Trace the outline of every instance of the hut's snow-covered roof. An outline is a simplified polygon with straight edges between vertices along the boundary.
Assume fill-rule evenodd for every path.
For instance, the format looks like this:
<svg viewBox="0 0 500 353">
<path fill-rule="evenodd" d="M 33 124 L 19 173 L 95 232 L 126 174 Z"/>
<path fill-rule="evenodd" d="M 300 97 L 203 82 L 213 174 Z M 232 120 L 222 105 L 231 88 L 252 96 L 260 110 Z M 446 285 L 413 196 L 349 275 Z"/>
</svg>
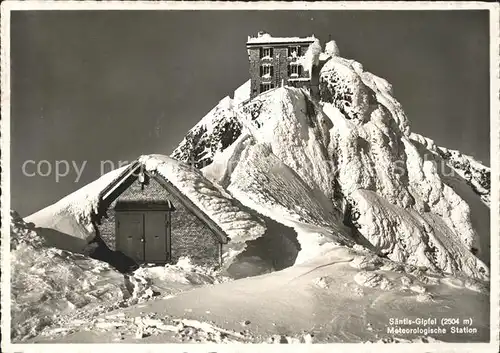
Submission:
<svg viewBox="0 0 500 353">
<path fill-rule="evenodd" d="M 120 185 L 131 176 L 137 176 L 136 168 L 143 168 L 149 173 L 158 175 L 173 188 L 178 191 L 179 196 L 186 202 L 190 203 L 200 216 L 220 234 L 225 235 L 224 239 L 239 242 L 259 237 L 265 232 L 265 226 L 262 220 L 242 209 L 235 199 L 221 188 L 206 179 L 201 173 L 193 167 L 164 155 L 144 155 L 126 167 L 119 168 L 110 172 L 79 190 L 67 196 L 56 203 L 26 218 L 26 222 L 33 222 L 36 226 L 55 230 L 76 240 L 81 240 L 82 246 L 92 240 L 96 235 L 93 223 L 94 216 L 101 208 L 104 196 L 112 198 L 120 193 Z"/>
</svg>

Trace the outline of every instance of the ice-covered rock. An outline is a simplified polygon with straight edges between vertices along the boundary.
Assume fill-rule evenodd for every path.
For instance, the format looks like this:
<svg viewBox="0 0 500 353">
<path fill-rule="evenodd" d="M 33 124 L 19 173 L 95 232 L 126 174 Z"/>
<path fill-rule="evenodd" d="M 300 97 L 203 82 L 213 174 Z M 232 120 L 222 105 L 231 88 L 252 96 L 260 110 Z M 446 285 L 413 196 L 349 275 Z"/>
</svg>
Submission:
<svg viewBox="0 0 500 353">
<path fill-rule="evenodd" d="M 223 99 L 204 117 L 189 131 L 171 155 L 176 159 L 194 165 L 200 169 L 212 163 L 215 153 L 224 150 L 236 140 L 242 131 L 242 127 L 241 123 L 238 119 L 236 110 L 238 106 L 249 99 L 250 95 L 250 81 L 248 81 L 235 90 L 233 100 L 228 96 Z"/>
<path fill-rule="evenodd" d="M 156 155 L 143 157 L 143 163 L 163 174 L 219 225 L 232 239 L 224 255 L 225 260 L 234 258 L 244 250 L 248 242 L 269 235 L 264 218 L 293 229 L 301 249 L 295 261 L 299 263 L 318 255 L 333 244 L 364 247 L 391 260 L 451 273 L 460 273 L 477 278 L 488 278 L 489 250 L 489 170 L 471 157 L 437 146 L 433 142 L 410 131 L 410 125 L 401 105 L 394 96 L 392 86 L 386 80 L 366 71 L 360 63 L 339 56 L 337 46 L 330 42 L 325 53 L 320 53 L 311 45 L 312 65 L 318 65 L 319 96 L 313 96 L 305 89 L 281 87 L 249 99 L 248 81 L 235 91 L 234 99 L 226 97 L 189 132 L 170 157 Z M 113 175 L 107 175 L 76 194 L 29 218 L 38 225 L 61 229 L 60 224 L 77 229 L 82 238 L 92 238 L 85 221 L 95 205 L 95 192 L 112 179 Z M 437 164 L 442 161 L 456 175 L 450 176 Z M 197 171 L 182 162 L 187 162 L 201 169 Z"/>
</svg>

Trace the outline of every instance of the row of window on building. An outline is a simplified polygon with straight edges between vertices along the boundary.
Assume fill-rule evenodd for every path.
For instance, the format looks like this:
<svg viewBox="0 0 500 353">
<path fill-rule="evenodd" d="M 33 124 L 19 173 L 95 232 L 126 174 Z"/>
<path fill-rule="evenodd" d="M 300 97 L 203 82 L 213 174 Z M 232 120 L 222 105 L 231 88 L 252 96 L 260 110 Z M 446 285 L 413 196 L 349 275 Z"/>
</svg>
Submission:
<svg viewBox="0 0 500 353">
<path fill-rule="evenodd" d="M 303 67 L 298 63 L 289 63 L 288 66 L 288 76 L 291 77 L 295 76 L 299 77 L 302 75 Z M 274 75 L 274 66 L 270 64 L 264 64 L 260 66 L 260 76 L 263 77 L 273 77 Z"/>
<path fill-rule="evenodd" d="M 260 92 L 258 93 L 262 93 L 270 90 L 275 88 L 275 84 L 273 83 L 261 83 L 260 86 Z M 300 82 L 295 81 L 291 81 L 286 84 L 292 87 L 300 87 Z"/>
<path fill-rule="evenodd" d="M 261 83 L 260 86 L 260 93 L 262 93 L 264 92 L 272 89 L 275 88 L 275 87 L 274 83 Z"/>
<path fill-rule="evenodd" d="M 301 56 L 301 47 L 299 46 L 291 46 L 287 48 L 287 51 L 288 57 Z M 260 58 L 272 58 L 274 54 L 274 48 L 260 48 Z"/>
</svg>

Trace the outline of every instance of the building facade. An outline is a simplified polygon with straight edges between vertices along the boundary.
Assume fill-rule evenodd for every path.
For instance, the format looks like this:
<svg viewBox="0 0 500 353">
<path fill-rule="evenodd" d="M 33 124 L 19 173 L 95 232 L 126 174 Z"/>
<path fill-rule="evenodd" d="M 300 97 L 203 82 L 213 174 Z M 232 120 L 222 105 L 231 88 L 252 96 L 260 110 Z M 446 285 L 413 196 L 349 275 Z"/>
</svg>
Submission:
<svg viewBox="0 0 500 353">
<path fill-rule="evenodd" d="M 314 36 L 301 38 L 297 37 L 273 37 L 265 32 L 260 32 L 257 37 L 249 37 L 247 43 L 247 49 L 249 60 L 249 72 L 251 80 L 251 86 L 250 97 L 252 98 L 264 92 L 274 88 L 282 86 L 303 87 L 310 88 L 311 80 L 311 73 L 304 69 L 300 62 L 299 58 L 305 54 L 309 46 L 316 40 Z"/>
</svg>

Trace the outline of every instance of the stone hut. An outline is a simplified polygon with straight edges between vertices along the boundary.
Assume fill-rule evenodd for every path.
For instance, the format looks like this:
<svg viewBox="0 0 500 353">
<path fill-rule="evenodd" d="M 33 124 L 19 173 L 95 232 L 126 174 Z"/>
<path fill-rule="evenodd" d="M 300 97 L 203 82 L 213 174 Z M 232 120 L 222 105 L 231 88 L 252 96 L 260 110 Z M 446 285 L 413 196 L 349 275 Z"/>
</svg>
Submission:
<svg viewBox="0 0 500 353">
<path fill-rule="evenodd" d="M 138 263 L 151 263 L 158 264 L 175 263 L 181 256 L 189 256 L 196 264 L 213 265 L 221 262 L 222 250 L 222 244 L 227 243 L 228 238 L 222 229 L 187 197 L 183 194 L 161 174 L 146 171 L 142 163 L 137 160 L 124 170 L 118 178 L 99 194 L 99 207 L 96 217 L 96 227 L 100 236 L 110 248 L 121 252 Z"/>
</svg>

